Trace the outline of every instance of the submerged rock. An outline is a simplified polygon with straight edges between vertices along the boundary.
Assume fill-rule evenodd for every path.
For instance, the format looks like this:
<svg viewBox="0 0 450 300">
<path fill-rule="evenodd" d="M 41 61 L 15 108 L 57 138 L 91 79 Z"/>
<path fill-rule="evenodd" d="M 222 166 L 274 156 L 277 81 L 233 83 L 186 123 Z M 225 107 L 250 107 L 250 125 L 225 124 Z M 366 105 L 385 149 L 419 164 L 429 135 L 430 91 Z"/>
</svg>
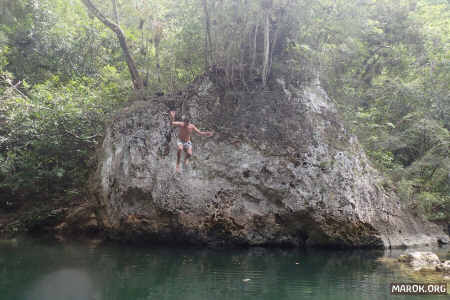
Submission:
<svg viewBox="0 0 450 300">
<path fill-rule="evenodd" d="M 356 138 L 347 132 L 339 119 L 335 105 L 320 86 L 296 87 L 279 79 L 270 91 L 244 92 L 218 89 L 211 78 L 203 77 L 180 100 L 166 96 L 147 102 L 137 102 L 117 114 L 108 127 L 99 156 L 99 166 L 91 185 L 92 201 L 98 205 L 99 224 L 112 238 L 140 241 L 188 242 L 215 245 L 232 244 L 255 245 L 275 244 L 279 245 L 349 247 L 396 247 L 437 243 L 438 238 L 445 238 L 445 234 L 436 226 L 412 216 L 394 194 L 383 187 L 382 180 L 370 165 Z M 193 156 L 190 167 L 179 174 L 175 173 L 176 151 L 176 130 L 169 125 L 168 109 L 173 104 L 179 103 L 177 114 L 189 115 L 192 122 L 200 128 L 215 131 L 213 138 L 193 136 Z"/>
<path fill-rule="evenodd" d="M 443 238 L 438 238 L 438 244 L 443 245 L 447 245 L 449 242 L 449 240 L 445 237 L 441 237 Z"/>
<path fill-rule="evenodd" d="M 450 260 L 447 260 L 437 265 L 435 269 L 440 272 L 450 273 Z"/>
</svg>

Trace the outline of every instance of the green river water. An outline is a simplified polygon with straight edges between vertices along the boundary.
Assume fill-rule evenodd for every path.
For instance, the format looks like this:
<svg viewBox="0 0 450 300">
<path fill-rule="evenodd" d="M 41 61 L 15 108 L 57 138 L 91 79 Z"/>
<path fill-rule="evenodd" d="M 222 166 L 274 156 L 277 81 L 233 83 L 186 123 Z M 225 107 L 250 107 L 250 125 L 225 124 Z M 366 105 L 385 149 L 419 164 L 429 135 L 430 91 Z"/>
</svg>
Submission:
<svg viewBox="0 0 450 300">
<path fill-rule="evenodd" d="M 180 247 L 135 247 L 120 245 L 98 245 L 83 243 L 53 243 L 25 239 L 12 242 L 0 242 L 0 299 L 11 300 L 27 299 L 38 300 L 97 300 L 180 299 L 185 300 L 258 299 L 333 299 L 337 300 L 368 299 L 448 299 L 447 296 L 391 296 L 389 283 L 413 281 L 389 269 L 377 261 L 380 256 L 387 255 L 397 256 L 402 252 L 366 251 L 338 251 L 283 249 L 265 249 L 261 248 L 217 250 Z"/>
</svg>

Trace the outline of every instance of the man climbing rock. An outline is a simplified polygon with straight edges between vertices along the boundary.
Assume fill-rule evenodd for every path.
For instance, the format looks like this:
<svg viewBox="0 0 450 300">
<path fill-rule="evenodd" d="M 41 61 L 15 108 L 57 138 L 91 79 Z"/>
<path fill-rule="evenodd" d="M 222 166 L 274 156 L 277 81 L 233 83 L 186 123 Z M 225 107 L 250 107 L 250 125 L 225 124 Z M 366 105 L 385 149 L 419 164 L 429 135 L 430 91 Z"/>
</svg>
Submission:
<svg viewBox="0 0 450 300">
<path fill-rule="evenodd" d="M 192 155 L 192 145 L 190 136 L 193 131 L 200 135 L 211 137 L 213 134 L 213 132 L 207 131 L 201 132 L 195 125 L 190 123 L 188 118 L 184 118 L 182 122 L 176 122 L 175 117 L 176 111 L 170 111 L 171 126 L 180 127 L 178 135 L 177 144 L 178 152 L 177 150 L 177 155 L 176 172 L 180 172 L 180 163 L 181 153 L 184 149 L 185 153 L 184 167 L 188 164 L 189 160 Z"/>
</svg>

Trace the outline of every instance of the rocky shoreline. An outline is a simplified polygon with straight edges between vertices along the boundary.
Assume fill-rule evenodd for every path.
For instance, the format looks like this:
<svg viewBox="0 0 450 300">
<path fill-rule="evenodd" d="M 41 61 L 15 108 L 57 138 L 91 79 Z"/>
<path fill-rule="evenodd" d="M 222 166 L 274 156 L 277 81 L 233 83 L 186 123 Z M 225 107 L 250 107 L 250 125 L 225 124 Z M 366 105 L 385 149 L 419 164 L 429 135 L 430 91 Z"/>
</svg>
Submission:
<svg viewBox="0 0 450 300">
<path fill-rule="evenodd" d="M 414 251 L 403 254 L 396 258 L 383 257 L 378 260 L 391 269 L 421 282 L 450 282 L 450 251 L 448 251 L 447 256 L 441 259 L 436 253 L 429 251 Z"/>
<path fill-rule="evenodd" d="M 55 205 L 48 207 L 36 207 L 29 210 L 23 209 L 15 213 L 1 214 L 0 229 L 0 239 L 7 240 L 26 234 L 38 236 L 46 236 L 54 238 L 75 237 L 85 238 L 83 237 L 103 238 L 104 235 L 99 226 L 95 212 L 96 208 L 87 202 L 81 204 L 77 203 L 70 206 L 62 206 Z"/>
</svg>

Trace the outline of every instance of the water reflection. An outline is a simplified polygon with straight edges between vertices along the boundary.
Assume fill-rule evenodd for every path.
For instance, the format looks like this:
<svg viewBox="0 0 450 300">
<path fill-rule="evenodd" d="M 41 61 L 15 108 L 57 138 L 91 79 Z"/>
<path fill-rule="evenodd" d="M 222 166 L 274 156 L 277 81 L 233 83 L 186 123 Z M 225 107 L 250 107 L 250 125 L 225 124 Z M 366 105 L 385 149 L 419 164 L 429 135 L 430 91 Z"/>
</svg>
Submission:
<svg viewBox="0 0 450 300">
<path fill-rule="evenodd" d="M 74 269 L 64 269 L 45 276 L 32 286 L 30 290 L 26 292 L 25 299 L 30 300 L 37 300 L 35 299 L 44 300 L 64 299 L 79 300 L 93 300 L 101 298 L 98 290 L 95 289 L 92 279 L 87 272 Z"/>
<path fill-rule="evenodd" d="M 0 246 L 0 299 L 16 300 L 31 299 L 35 300 L 90 299 L 100 300 L 175 299 L 191 300 L 213 299 L 390 299 L 389 284 L 394 281 L 405 281 L 400 277 L 375 260 L 379 257 L 387 254 L 382 251 L 325 251 L 311 250 L 307 251 L 253 248 L 245 250 L 219 250 L 159 248 L 140 248 L 121 246 L 101 246 L 96 248 L 80 245 L 45 244 L 32 242 L 28 242 L 14 247 Z M 404 299 L 399 295 L 395 299 Z M 252 279 L 244 282 L 243 279 Z"/>
</svg>

